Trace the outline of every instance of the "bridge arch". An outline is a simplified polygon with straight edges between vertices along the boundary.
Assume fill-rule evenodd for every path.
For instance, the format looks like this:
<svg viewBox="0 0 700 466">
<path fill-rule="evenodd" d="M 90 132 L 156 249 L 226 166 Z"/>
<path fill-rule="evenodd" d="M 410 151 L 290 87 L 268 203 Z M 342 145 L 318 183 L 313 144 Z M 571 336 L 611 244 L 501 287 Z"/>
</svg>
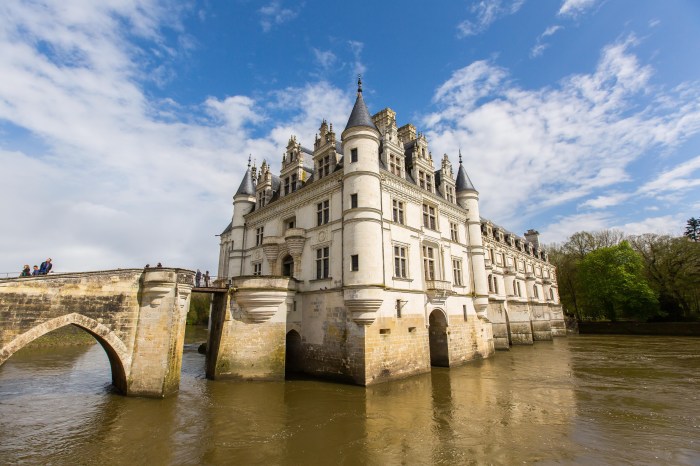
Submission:
<svg viewBox="0 0 700 466">
<path fill-rule="evenodd" d="M 31 342 L 45 334 L 57 329 L 71 324 L 81 328 L 93 336 L 104 349 L 108 357 L 111 369 L 113 385 L 122 393 L 127 394 L 126 367 L 130 366 L 131 359 L 127 348 L 118 336 L 106 326 L 92 319 L 77 313 L 73 313 L 48 320 L 34 327 L 28 331 L 18 336 L 0 350 L 0 366 L 16 352 Z"/>
</svg>

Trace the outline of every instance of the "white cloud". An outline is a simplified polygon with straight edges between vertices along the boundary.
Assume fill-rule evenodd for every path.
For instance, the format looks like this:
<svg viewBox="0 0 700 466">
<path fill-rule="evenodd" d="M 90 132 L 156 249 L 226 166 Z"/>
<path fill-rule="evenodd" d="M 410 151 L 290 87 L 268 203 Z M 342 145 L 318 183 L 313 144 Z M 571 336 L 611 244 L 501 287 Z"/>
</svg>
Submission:
<svg viewBox="0 0 700 466">
<path fill-rule="evenodd" d="M 613 193 L 606 195 L 601 195 L 595 198 L 586 201 L 580 206 L 585 207 L 589 207 L 597 209 L 602 209 L 617 205 L 629 199 L 632 195 L 629 193 Z"/>
<path fill-rule="evenodd" d="M 349 40 L 348 43 L 354 58 L 354 62 L 352 66 L 355 75 L 361 75 L 365 73 L 367 69 L 362 61 L 361 57 L 364 46 L 363 42 L 353 40 Z"/>
<path fill-rule="evenodd" d="M 283 7 L 280 1 L 276 0 L 262 7 L 258 10 L 261 16 L 260 22 L 263 32 L 269 32 L 273 26 L 280 25 L 286 22 L 288 22 L 294 19 L 298 16 L 299 11 Z"/>
<path fill-rule="evenodd" d="M 525 89 L 510 81 L 508 72 L 488 61 L 479 61 L 456 71 L 435 93 L 434 101 L 438 109 L 423 119 L 432 152 L 454 154 L 461 147 L 467 170 L 480 193 L 482 214 L 510 228 L 527 228 L 526 222 L 548 210 L 593 195 L 594 199 L 586 201 L 586 207 L 602 208 L 622 201 L 631 194 L 617 192 L 598 194 L 603 190 L 634 179 L 627 169 L 630 163 L 647 152 L 676 147 L 691 136 L 700 133 L 700 101 L 694 98 L 699 84 L 687 83 L 672 91 L 653 87 L 650 81 L 654 70 L 640 62 L 631 52 L 636 40 L 629 38 L 603 48 L 595 72 L 568 76 L 555 86 L 536 89 Z M 577 219 L 587 221 L 593 227 L 604 227 L 609 218 L 601 214 L 584 214 Z M 679 186 L 690 182 L 680 174 L 688 172 L 692 163 L 669 175 Z M 575 232 L 564 223 L 558 226 L 559 231 Z"/>
<path fill-rule="evenodd" d="M 317 63 L 324 71 L 328 71 L 335 65 L 337 61 L 337 57 L 332 51 L 328 50 L 324 51 L 316 48 L 313 48 L 314 57 Z"/>
<path fill-rule="evenodd" d="M 299 134 L 306 145 L 313 144 L 313 126 L 324 116 L 343 124 L 340 112 L 349 112 L 352 97 L 322 82 L 297 90 L 304 110 L 265 128 L 269 116 L 264 113 L 270 97 L 237 95 L 220 98 L 210 97 L 197 106 L 183 106 L 170 99 L 154 100 L 143 89 L 152 49 L 162 56 L 180 52 L 170 49 L 159 29 L 178 22 L 171 13 L 149 3 L 93 2 L 74 3 L 52 0 L 37 5 L 3 1 L 0 5 L 0 74 L 2 81 L 0 88 L 0 196 L 13 201 L 0 203 L 0 217 L 10 220 L 0 232 L 0 272 L 15 272 L 24 264 L 38 262 L 51 255 L 57 271 L 132 267 L 160 261 L 170 265 L 216 270 L 218 241 L 214 234 L 222 231 L 231 215 L 230 197 L 237 187 L 249 154 L 276 159 L 290 132 Z M 9 145 L 21 133 L 23 150 L 11 150 Z"/>
<path fill-rule="evenodd" d="M 545 38 L 553 35 L 564 27 L 557 25 L 553 25 L 548 27 L 547 27 L 545 31 L 538 37 L 535 45 L 531 50 L 530 57 L 536 57 L 541 56 L 545 49 L 549 47 L 549 44 L 544 42 Z"/>
<path fill-rule="evenodd" d="M 473 18 L 462 21 L 457 27 L 459 37 L 477 35 L 483 32 L 494 22 L 504 16 L 515 14 L 522 6 L 525 0 L 481 0 L 473 3 L 470 9 Z"/>
<path fill-rule="evenodd" d="M 674 192 L 686 190 L 695 187 L 700 186 L 700 173 L 694 174 L 700 170 L 700 155 L 689 160 L 661 173 L 657 178 L 643 185 L 638 191 L 647 195 L 655 195 L 661 193 L 670 191 Z"/>
<path fill-rule="evenodd" d="M 558 15 L 565 16 L 576 17 L 597 4 L 597 0 L 564 0 L 559 10 Z"/>
<path fill-rule="evenodd" d="M 632 222 L 620 225 L 616 225 L 611 228 L 622 230 L 626 235 L 639 235 L 647 233 L 666 234 L 675 236 L 679 236 L 682 232 L 682 225 L 684 225 L 686 220 L 682 215 L 666 215 L 658 217 L 650 217 L 637 222 Z"/>
</svg>

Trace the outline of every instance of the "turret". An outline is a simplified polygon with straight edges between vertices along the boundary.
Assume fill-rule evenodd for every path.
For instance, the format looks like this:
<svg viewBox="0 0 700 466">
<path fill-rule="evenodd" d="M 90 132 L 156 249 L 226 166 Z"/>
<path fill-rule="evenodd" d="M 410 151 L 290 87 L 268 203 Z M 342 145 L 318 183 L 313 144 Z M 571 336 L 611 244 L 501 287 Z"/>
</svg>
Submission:
<svg viewBox="0 0 700 466">
<path fill-rule="evenodd" d="M 472 258 L 471 262 L 474 282 L 475 307 L 480 317 L 486 317 L 486 313 L 488 305 L 488 288 L 487 277 L 484 258 L 484 250 L 481 232 L 481 223 L 479 207 L 479 194 L 470 179 L 463 164 L 461 150 L 459 151 L 459 167 L 456 182 L 457 204 L 468 211 L 467 220 L 468 242 Z"/>
<path fill-rule="evenodd" d="M 380 133 L 375 125 L 363 100 L 361 79 L 358 79 L 357 98 L 347 124 L 341 136 L 344 157 L 343 219 L 344 226 L 343 267 L 346 306 L 351 310 L 355 322 L 364 325 L 371 324 L 375 318 L 376 311 L 381 304 L 384 275 L 381 248 L 382 241 L 379 160 L 379 143 Z"/>
<path fill-rule="evenodd" d="M 254 209 L 256 201 L 256 193 L 250 157 L 249 159 L 248 166 L 241 183 L 233 198 L 233 205 L 234 207 L 230 233 L 229 236 L 232 243 L 230 249 L 230 257 L 226 278 L 241 276 L 243 255 L 245 248 L 245 221 L 244 217 Z"/>
</svg>

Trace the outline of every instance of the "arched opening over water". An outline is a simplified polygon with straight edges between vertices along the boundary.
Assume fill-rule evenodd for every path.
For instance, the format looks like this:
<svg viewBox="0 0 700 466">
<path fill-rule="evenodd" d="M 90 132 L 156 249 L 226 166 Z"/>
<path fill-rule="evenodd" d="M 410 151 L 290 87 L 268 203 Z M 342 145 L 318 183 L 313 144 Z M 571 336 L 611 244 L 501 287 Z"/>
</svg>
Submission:
<svg viewBox="0 0 700 466">
<path fill-rule="evenodd" d="M 288 256 L 285 256 L 282 262 L 282 275 L 284 276 L 291 277 L 293 276 L 294 266 L 294 261 L 291 255 L 286 255 Z"/>
<path fill-rule="evenodd" d="M 18 336 L 4 347 L 0 349 L 0 366 L 15 353 L 36 339 L 50 332 L 69 325 L 79 328 L 92 336 L 103 348 L 108 357 L 112 376 L 112 384 L 120 393 L 127 394 L 127 383 L 124 365 L 124 361 L 129 359 L 126 347 L 116 334 L 99 322 L 77 313 L 73 313 L 49 320 Z"/>
<path fill-rule="evenodd" d="M 285 375 L 300 373 L 302 370 L 302 342 L 300 334 L 295 330 L 290 330 L 286 336 L 286 346 L 285 369 Z"/>
<path fill-rule="evenodd" d="M 449 367 L 449 358 L 447 336 L 447 320 L 444 312 L 440 309 L 434 309 L 429 316 L 429 337 L 430 357 L 431 365 L 441 367 Z"/>
</svg>

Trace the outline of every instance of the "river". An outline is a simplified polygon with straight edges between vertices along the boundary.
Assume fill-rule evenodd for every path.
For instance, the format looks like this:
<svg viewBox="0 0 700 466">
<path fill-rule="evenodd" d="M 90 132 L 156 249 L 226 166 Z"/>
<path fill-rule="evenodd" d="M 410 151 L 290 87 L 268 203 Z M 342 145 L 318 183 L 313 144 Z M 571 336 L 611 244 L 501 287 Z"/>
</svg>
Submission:
<svg viewBox="0 0 700 466">
<path fill-rule="evenodd" d="M 518 464 L 700 464 L 700 338 L 621 336 L 573 336 L 498 353 L 492 358 L 454 369 L 433 368 L 432 373 L 366 388 L 313 380 L 256 383 L 205 380 L 203 356 L 197 353 L 198 342 L 206 337 L 200 332 L 189 332 L 184 351 L 180 393 L 164 400 L 127 398 L 111 392 L 108 360 L 101 346 L 23 349 L 0 367 L 0 464 L 122 464 L 127 465 L 198 464 Z"/>
</svg>

